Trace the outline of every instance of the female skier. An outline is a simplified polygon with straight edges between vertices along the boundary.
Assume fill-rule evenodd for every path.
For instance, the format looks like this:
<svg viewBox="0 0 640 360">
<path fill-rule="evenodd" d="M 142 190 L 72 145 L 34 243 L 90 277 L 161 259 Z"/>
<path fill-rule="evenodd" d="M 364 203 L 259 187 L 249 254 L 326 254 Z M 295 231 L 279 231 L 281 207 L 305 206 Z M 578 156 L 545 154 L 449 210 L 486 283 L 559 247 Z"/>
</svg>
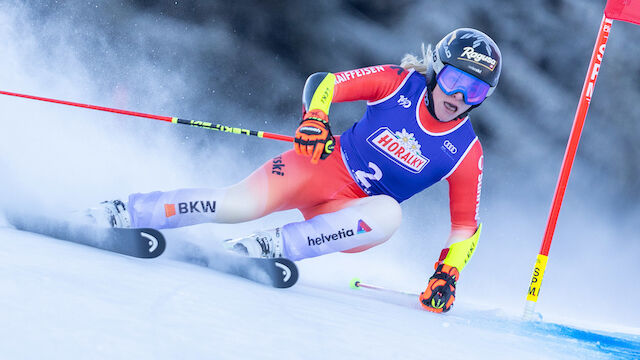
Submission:
<svg viewBox="0 0 640 360">
<path fill-rule="evenodd" d="M 483 155 L 482 148 L 469 120 L 469 112 L 483 102 L 495 89 L 501 72 L 501 53 L 491 37 L 475 29 L 461 28 L 446 35 L 433 49 L 423 49 L 423 59 L 407 54 L 399 66 L 383 65 L 336 73 L 315 73 L 307 79 L 303 93 L 303 119 L 296 131 L 294 148 L 267 162 L 238 184 L 219 189 L 183 189 L 174 191 L 130 194 L 127 203 L 117 200 L 104 202 L 99 209 L 102 218 L 114 227 L 172 228 L 208 222 L 231 223 L 250 221 L 279 210 L 300 209 L 305 220 L 224 242 L 229 249 L 254 257 L 283 257 L 296 260 L 337 252 L 360 252 L 389 240 L 401 223 L 401 202 L 445 178 L 449 183 L 451 233 L 435 265 L 435 272 L 418 300 L 425 309 L 434 312 L 446 312 L 452 307 L 458 276 L 475 250 L 481 230 L 478 213 L 482 177 Z M 367 108 L 363 118 L 340 136 L 332 136 L 328 115 L 332 102 L 367 100 Z"/>
</svg>

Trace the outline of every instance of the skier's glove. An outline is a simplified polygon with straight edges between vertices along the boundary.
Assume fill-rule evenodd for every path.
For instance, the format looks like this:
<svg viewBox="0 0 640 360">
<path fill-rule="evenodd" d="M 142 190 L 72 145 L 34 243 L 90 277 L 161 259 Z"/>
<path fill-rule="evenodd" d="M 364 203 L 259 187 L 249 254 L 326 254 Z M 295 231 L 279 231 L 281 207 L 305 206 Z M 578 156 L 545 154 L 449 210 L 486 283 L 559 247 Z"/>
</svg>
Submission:
<svg viewBox="0 0 640 360">
<path fill-rule="evenodd" d="M 449 311 L 451 308 L 455 299 L 456 284 L 459 278 L 459 272 L 457 268 L 441 263 L 436 263 L 436 271 L 430 279 L 426 289 L 420 296 L 419 299 L 422 306 L 425 310 L 438 313 Z"/>
<path fill-rule="evenodd" d="M 331 132 L 327 115 L 321 110 L 314 109 L 305 114 L 302 121 L 296 131 L 294 143 L 294 148 L 297 154 L 307 156 L 311 156 L 311 164 L 317 164 L 320 159 L 325 159 L 333 152 L 335 140 Z"/>
</svg>

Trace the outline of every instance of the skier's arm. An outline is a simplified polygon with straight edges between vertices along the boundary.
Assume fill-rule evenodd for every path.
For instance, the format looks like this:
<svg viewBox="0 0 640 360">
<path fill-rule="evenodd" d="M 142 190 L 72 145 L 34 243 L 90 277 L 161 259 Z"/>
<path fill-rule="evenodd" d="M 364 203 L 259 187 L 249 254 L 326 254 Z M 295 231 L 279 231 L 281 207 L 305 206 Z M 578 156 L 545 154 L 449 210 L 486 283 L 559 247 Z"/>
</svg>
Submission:
<svg viewBox="0 0 640 360">
<path fill-rule="evenodd" d="M 391 65 L 377 66 L 342 72 L 336 74 L 324 72 L 312 74 L 306 81 L 303 93 L 303 119 L 296 131 L 294 142 L 294 148 L 297 154 L 311 157 L 311 162 L 315 164 L 321 159 L 325 159 L 332 153 L 334 145 L 334 139 L 330 129 L 328 113 L 332 102 L 363 100 L 375 101 L 383 98 L 394 92 L 398 88 L 409 73 L 400 67 Z"/>
<path fill-rule="evenodd" d="M 313 74 L 306 81 L 303 93 L 303 114 L 310 110 L 319 109 L 328 114 L 331 103 L 362 100 L 375 101 L 382 99 L 395 91 L 410 72 L 396 65 L 381 65 L 335 73 L 321 72 Z"/>
<path fill-rule="evenodd" d="M 316 73 L 308 78 L 303 93 L 303 117 L 301 122 L 296 131 L 294 141 L 294 149 L 297 154 L 311 157 L 311 164 L 317 164 L 319 160 L 324 159 L 332 153 L 334 148 L 334 138 L 330 129 L 328 113 L 333 96 L 333 91 L 335 80 L 335 75 L 330 73 Z"/>
<path fill-rule="evenodd" d="M 483 154 L 481 145 L 479 141 L 475 141 L 456 169 L 447 179 L 449 183 L 450 210 L 452 223 L 450 236 L 445 247 L 440 255 L 439 262 L 455 267 L 461 270 L 469 260 L 476 247 L 482 226 L 478 223 L 478 212 L 482 181 L 482 168 Z"/>
</svg>

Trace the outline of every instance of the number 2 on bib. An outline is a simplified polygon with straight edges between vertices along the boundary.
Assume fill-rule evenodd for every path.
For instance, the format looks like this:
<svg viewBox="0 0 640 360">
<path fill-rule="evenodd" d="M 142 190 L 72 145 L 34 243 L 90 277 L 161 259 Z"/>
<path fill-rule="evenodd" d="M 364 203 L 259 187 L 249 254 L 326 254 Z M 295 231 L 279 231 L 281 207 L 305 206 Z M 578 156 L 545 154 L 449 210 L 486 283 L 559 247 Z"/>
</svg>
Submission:
<svg viewBox="0 0 640 360">
<path fill-rule="evenodd" d="M 359 170 L 355 172 L 355 176 L 360 183 L 363 187 L 368 188 L 372 186 L 369 180 L 373 180 L 377 181 L 381 179 L 383 175 L 379 167 L 373 162 L 369 162 L 368 165 L 371 170 L 373 170 L 373 173 L 369 173 L 362 171 L 364 170 Z"/>
</svg>

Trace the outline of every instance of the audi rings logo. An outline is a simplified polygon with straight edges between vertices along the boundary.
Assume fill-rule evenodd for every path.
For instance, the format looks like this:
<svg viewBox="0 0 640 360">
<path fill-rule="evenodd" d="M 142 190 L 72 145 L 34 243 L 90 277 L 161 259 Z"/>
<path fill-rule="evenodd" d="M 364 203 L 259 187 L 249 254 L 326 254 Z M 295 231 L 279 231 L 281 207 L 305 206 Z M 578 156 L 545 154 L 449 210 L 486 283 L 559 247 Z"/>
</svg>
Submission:
<svg viewBox="0 0 640 360">
<path fill-rule="evenodd" d="M 457 149 L 449 140 L 445 140 L 443 144 L 443 146 L 453 154 L 456 154 L 458 150 Z"/>
</svg>

